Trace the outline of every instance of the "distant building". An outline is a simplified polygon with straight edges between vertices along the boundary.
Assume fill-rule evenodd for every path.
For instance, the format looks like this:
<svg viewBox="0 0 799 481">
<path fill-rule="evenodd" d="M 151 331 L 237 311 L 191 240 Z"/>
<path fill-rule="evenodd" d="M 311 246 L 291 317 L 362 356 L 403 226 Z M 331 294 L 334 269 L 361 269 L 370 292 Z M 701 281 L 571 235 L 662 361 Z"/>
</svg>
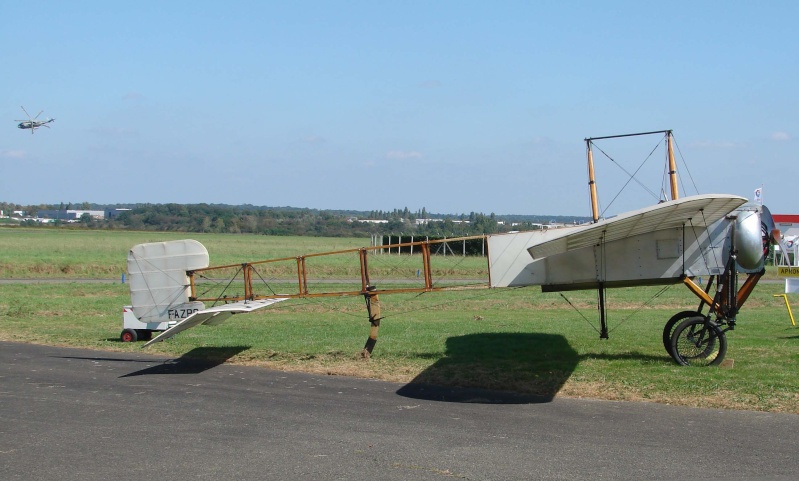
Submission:
<svg viewBox="0 0 799 481">
<path fill-rule="evenodd" d="M 773 218 L 775 225 L 780 231 L 783 236 L 799 236 L 799 215 L 783 214 L 773 214 Z"/>
<path fill-rule="evenodd" d="M 105 218 L 111 220 L 116 218 L 121 214 L 125 212 L 132 210 L 128 208 L 116 208 L 114 209 L 106 209 L 105 212 Z"/>
<path fill-rule="evenodd" d="M 37 212 L 39 218 L 71 221 L 79 220 L 85 213 L 96 219 L 101 220 L 105 218 L 105 212 L 97 210 L 41 210 Z"/>
<path fill-rule="evenodd" d="M 376 219 L 356 219 L 357 222 L 375 224 L 382 224 L 390 222 L 388 220 Z"/>
</svg>

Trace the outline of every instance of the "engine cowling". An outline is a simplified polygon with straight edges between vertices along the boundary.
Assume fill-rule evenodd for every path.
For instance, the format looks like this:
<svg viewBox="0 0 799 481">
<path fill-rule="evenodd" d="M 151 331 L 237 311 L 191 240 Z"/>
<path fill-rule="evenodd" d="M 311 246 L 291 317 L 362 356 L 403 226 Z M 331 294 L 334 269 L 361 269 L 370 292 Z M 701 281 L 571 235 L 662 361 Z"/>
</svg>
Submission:
<svg viewBox="0 0 799 481">
<path fill-rule="evenodd" d="M 743 211 L 737 217 L 735 223 L 734 239 L 737 252 L 737 261 L 739 265 L 745 269 L 755 269 L 759 266 L 763 259 L 763 251 L 762 234 L 760 216 L 757 211 Z"/>
<path fill-rule="evenodd" d="M 738 213 L 735 223 L 734 240 L 737 253 L 737 262 L 743 268 L 749 270 L 758 269 L 761 265 L 769 250 L 769 246 L 773 240 L 774 223 L 771 214 L 764 205 L 757 209 L 743 210 Z"/>
</svg>

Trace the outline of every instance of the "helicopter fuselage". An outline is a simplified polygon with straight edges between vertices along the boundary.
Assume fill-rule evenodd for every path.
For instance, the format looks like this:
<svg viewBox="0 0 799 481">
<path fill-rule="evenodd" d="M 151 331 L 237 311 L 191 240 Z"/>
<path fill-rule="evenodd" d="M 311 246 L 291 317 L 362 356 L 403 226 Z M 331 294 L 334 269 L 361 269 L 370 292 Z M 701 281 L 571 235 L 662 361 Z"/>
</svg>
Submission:
<svg viewBox="0 0 799 481">
<path fill-rule="evenodd" d="M 49 119 L 45 121 L 23 121 L 18 124 L 18 129 L 35 129 L 40 127 L 55 120 L 56 119 Z"/>
</svg>

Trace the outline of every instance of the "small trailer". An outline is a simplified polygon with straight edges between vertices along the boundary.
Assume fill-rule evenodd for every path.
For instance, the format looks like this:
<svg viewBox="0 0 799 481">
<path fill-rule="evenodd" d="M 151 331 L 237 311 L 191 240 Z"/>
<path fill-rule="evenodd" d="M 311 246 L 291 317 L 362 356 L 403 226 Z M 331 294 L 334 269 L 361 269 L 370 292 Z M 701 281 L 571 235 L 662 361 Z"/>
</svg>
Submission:
<svg viewBox="0 0 799 481">
<path fill-rule="evenodd" d="M 123 306 L 122 322 L 123 320 L 123 329 L 120 336 L 122 342 L 148 341 L 152 338 L 153 332 L 159 332 L 164 331 L 177 324 L 177 320 L 172 321 L 154 322 L 144 322 L 138 319 L 134 313 L 133 306 Z"/>
</svg>

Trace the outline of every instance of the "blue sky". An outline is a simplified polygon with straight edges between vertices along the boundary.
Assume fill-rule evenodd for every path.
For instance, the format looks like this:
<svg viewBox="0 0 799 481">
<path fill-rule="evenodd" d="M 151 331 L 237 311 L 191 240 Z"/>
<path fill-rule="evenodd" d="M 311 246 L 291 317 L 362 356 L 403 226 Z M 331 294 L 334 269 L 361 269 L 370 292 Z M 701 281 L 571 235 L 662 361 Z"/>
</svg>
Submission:
<svg viewBox="0 0 799 481">
<path fill-rule="evenodd" d="M 680 193 L 730 193 L 752 198 L 754 189 L 763 185 L 765 203 L 776 213 L 798 213 L 796 181 L 799 140 L 799 43 L 797 2 L 630 2 L 308 1 L 30 2 L 0 1 L 0 118 L 0 200 L 24 204 L 71 202 L 118 203 L 217 203 L 367 210 L 402 208 L 447 213 L 590 215 L 584 138 L 673 128 L 683 182 Z M 656 202 L 648 191 L 633 183 L 611 204 L 626 177 L 614 162 L 595 150 L 599 196 L 607 215 Z M 635 171 L 662 139 L 658 136 L 596 144 L 626 170 Z M 644 164 L 641 181 L 656 195 L 660 190 L 665 156 L 662 147 Z M 16 128 L 15 119 L 25 118 L 19 106 L 57 118 L 50 128 L 33 134 Z"/>
</svg>

